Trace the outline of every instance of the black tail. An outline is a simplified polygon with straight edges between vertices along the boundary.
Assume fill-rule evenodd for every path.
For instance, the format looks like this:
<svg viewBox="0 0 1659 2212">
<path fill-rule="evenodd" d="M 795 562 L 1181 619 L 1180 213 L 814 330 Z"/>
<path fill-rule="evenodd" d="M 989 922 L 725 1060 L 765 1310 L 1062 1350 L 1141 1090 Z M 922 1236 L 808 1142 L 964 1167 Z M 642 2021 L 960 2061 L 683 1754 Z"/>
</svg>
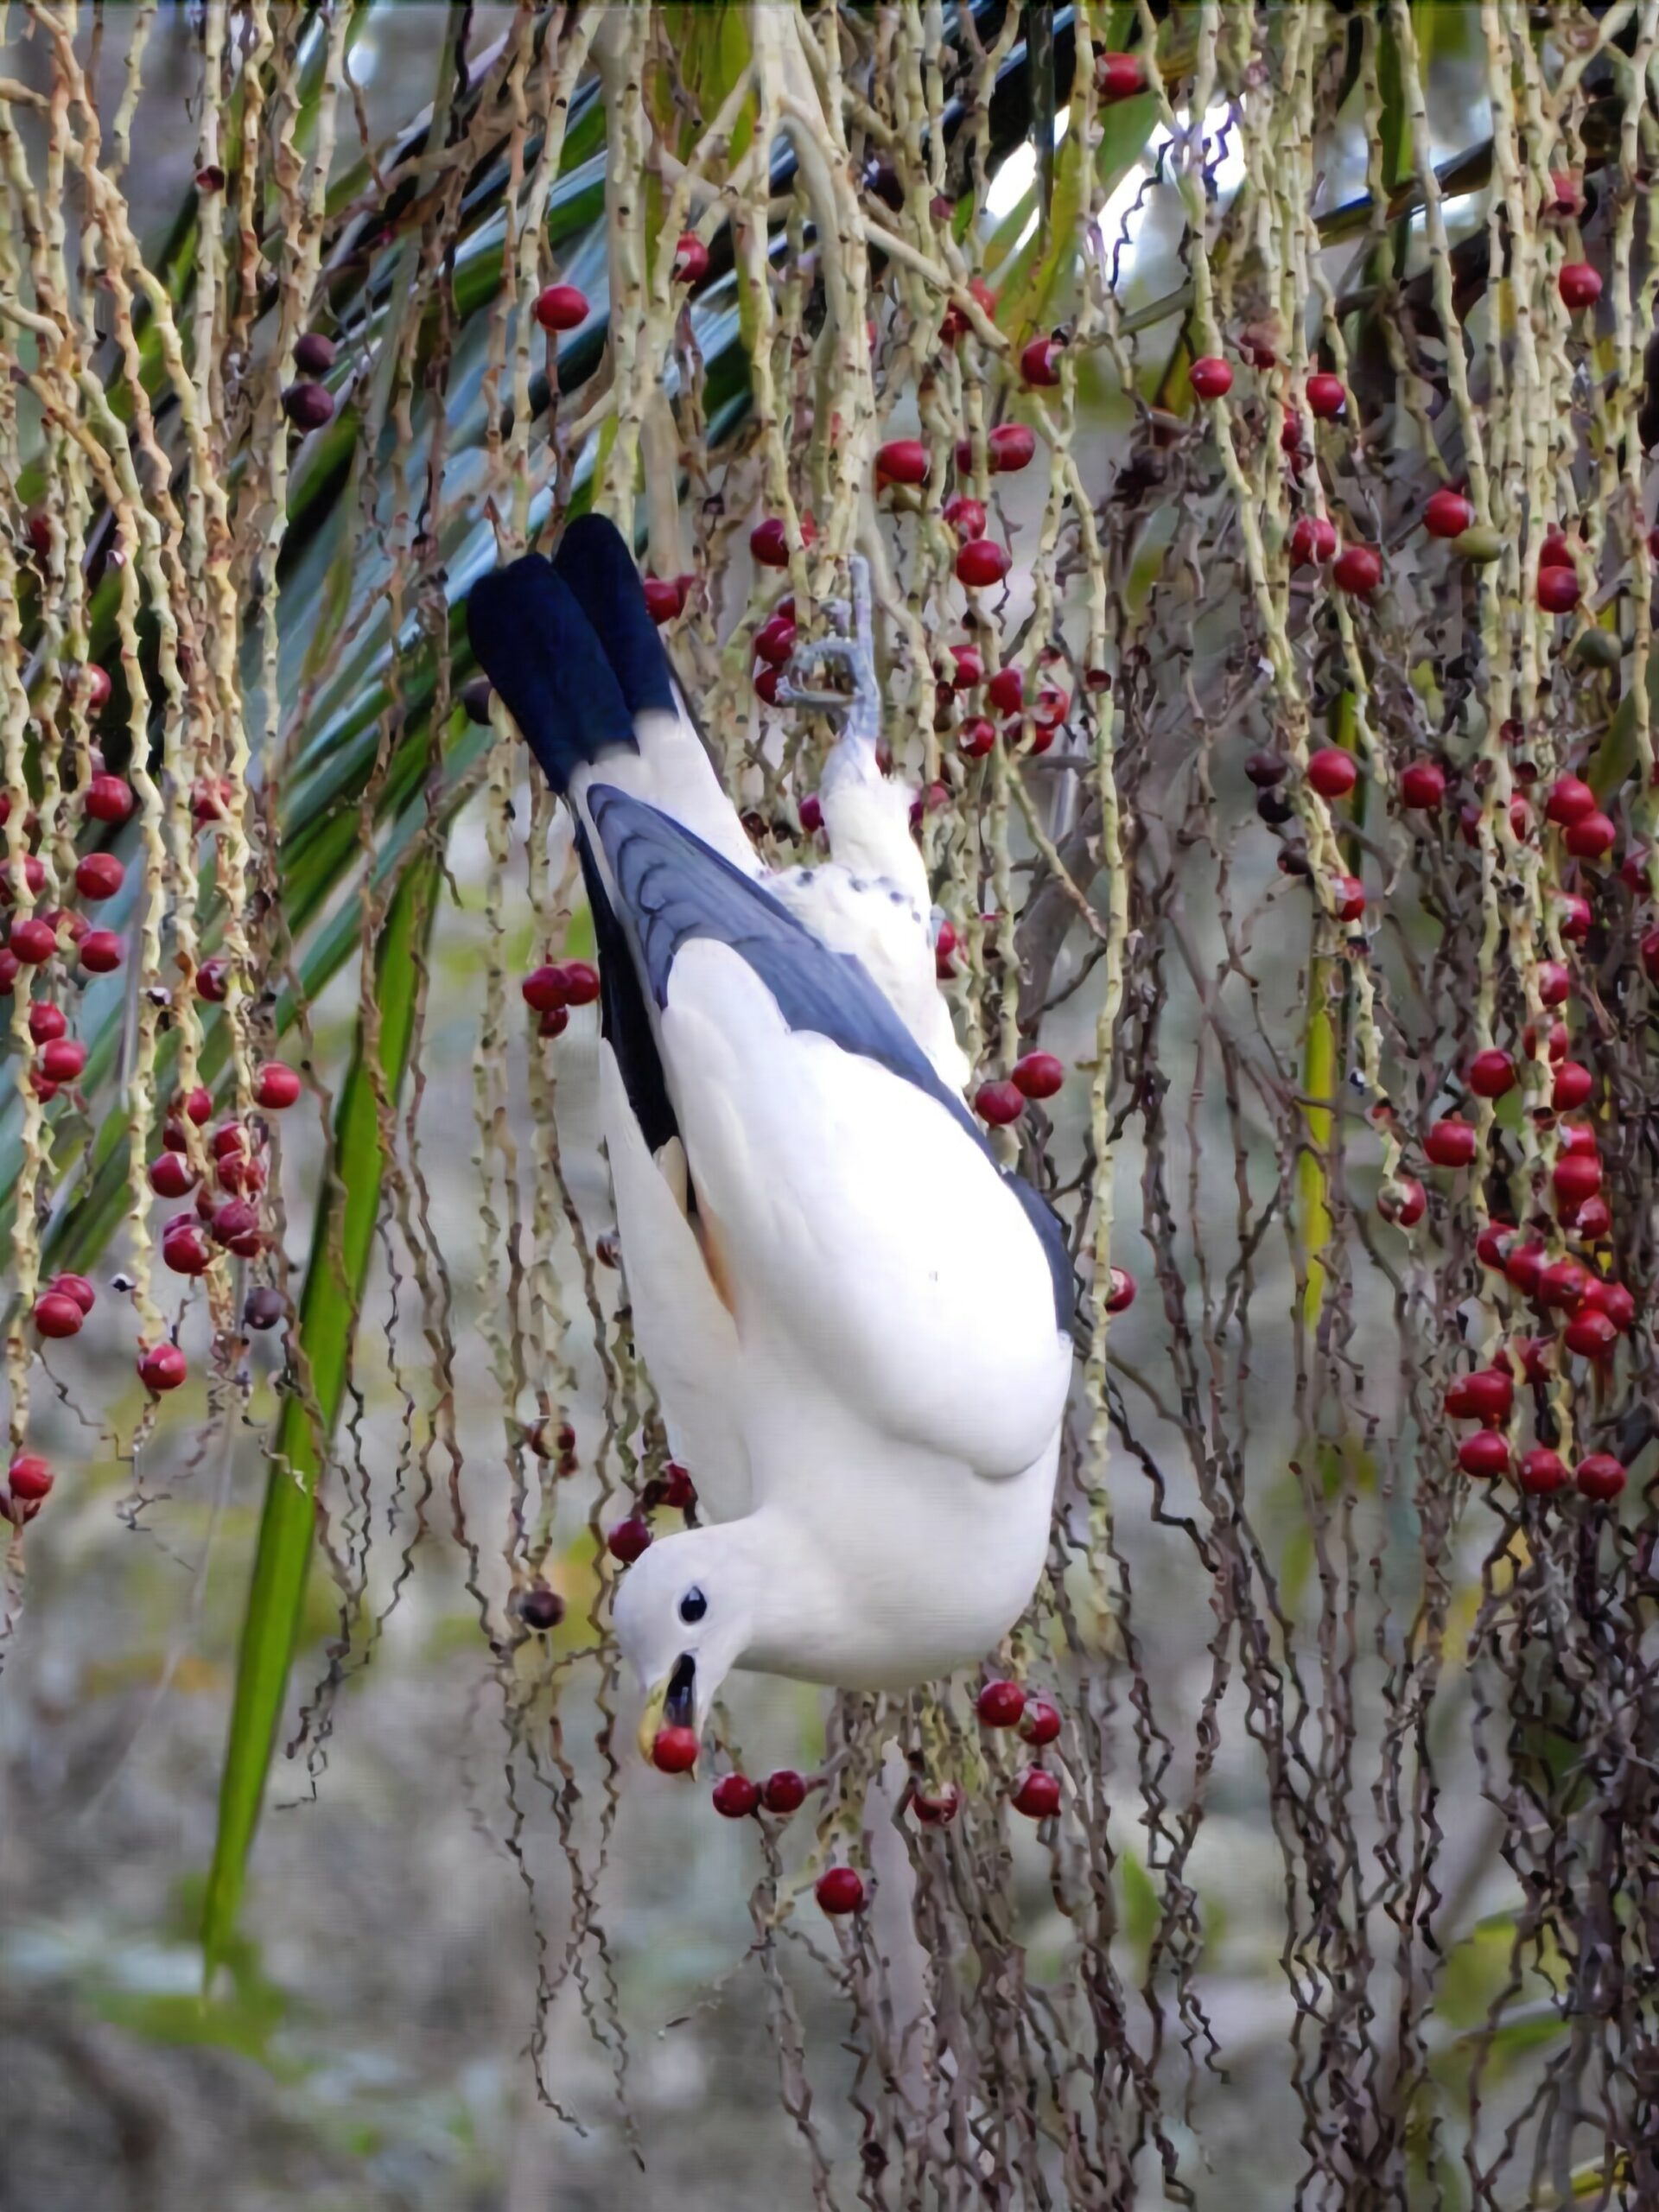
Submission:
<svg viewBox="0 0 1659 2212">
<path fill-rule="evenodd" d="M 629 703 L 601 640 L 570 584 L 543 556 L 532 553 L 480 579 L 468 597 L 467 617 L 470 641 L 480 666 L 512 714 L 554 791 L 564 793 L 575 771 L 616 747 L 635 749 Z"/>
<path fill-rule="evenodd" d="M 652 709 L 673 712 L 676 702 L 669 663 L 656 625 L 649 613 L 633 556 L 616 526 L 607 517 L 588 513 L 569 524 L 555 557 L 555 569 L 574 594 L 594 630 L 621 689 L 631 715 Z"/>
</svg>

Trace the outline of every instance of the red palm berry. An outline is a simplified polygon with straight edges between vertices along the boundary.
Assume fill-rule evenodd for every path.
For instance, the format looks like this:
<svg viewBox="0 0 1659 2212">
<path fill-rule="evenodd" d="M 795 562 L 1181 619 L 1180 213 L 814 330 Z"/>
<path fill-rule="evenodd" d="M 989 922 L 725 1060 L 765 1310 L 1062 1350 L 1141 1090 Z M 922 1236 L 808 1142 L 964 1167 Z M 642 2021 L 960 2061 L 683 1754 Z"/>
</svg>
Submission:
<svg viewBox="0 0 1659 2212">
<path fill-rule="evenodd" d="M 162 1153 L 152 1161 L 149 1172 L 149 1186 L 156 1195 L 170 1200 L 183 1198 L 194 1187 L 199 1179 L 197 1172 L 181 1153 L 168 1150 Z"/>
<path fill-rule="evenodd" d="M 961 727 L 957 739 L 958 748 L 966 758 L 976 760 L 985 758 L 995 750 L 997 734 L 995 727 L 988 719 L 982 716 L 970 719 Z"/>
<path fill-rule="evenodd" d="M 1119 1265 L 1112 1265 L 1109 1271 L 1109 1288 L 1104 1307 L 1109 1315 L 1114 1315 L 1125 1310 L 1134 1303 L 1137 1291 L 1137 1285 L 1131 1273 Z"/>
<path fill-rule="evenodd" d="M 34 1001 L 29 1007 L 29 1026 L 31 1040 L 37 1046 L 42 1046 L 64 1036 L 67 1027 L 67 1019 L 55 1003 L 43 1000 Z"/>
<path fill-rule="evenodd" d="M 943 511 L 943 519 L 960 539 L 975 539 L 983 536 L 987 519 L 985 505 L 980 501 L 958 493 L 947 501 Z"/>
<path fill-rule="evenodd" d="M 1599 1191 L 1602 1177 L 1600 1160 L 1590 1153 L 1568 1154 L 1557 1160 L 1552 1173 L 1552 1183 L 1559 1203 L 1565 1207 L 1576 1207 Z"/>
<path fill-rule="evenodd" d="M 1591 1286 L 1598 1294 L 1596 1303 L 1619 1333 L 1628 1333 L 1634 1325 L 1637 1316 L 1636 1300 L 1627 1286 L 1616 1282 L 1603 1283 L 1598 1281 Z"/>
<path fill-rule="evenodd" d="M 977 644 L 969 643 L 954 644 L 949 648 L 953 665 L 950 681 L 955 690 L 973 689 L 983 682 L 984 668 L 982 654 Z"/>
<path fill-rule="evenodd" d="M 1554 1069 L 1552 1089 L 1552 1106 L 1556 1112 L 1576 1110 L 1588 1101 L 1594 1088 L 1594 1078 L 1591 1071 L 1580 1064 L 1567 1059 Z"/>
<path fill-rule="evenodd" d="M 1409 808 L 1427 810 L 1440 806 L 1446 795 L 1446 779 L 1443 770 L 1433 761 L 1421 760 L 1409 764 L 1402 772 L 1399 787 L 1402 804 Z"/>
<path fill-rule="evenodd" d="M 1023 1740 L 1037 1747 L 1041 1747 L 1054 1740 L 1061 1732 L 1063 1716 L 1052 1700 L 1040 1696 L 1033 1696 L 1027 1700 L 1018 1725 L 1019 1732 Z"/>
<path fill-rule="evenodd" d="M 135 794 L 124 779 L 111 773 L 98 773 L 92 778 L 86 788 L 86 811 L 91 817 L 107 823 L 120 824 L 130 817 L 136 804 Z"/>
<path fill-rule="evenodd" d="M 1308 376 L 1305 389 L 1309 410 L 1316 418 L 1327 421 L 1339 418 L 1346 409 L 1346 391 L 1341 378 L 1334 374 L 1321 372 Z"/>
<path fill-rule="evenodd" d="M 1382 1218 L 1403 1228 L 1410 1228 L 1421 1219 L 1427 1207 L 1427 1194 L 1421 1183 L 1413 1177 L 1400 1177 L 1392 1186 L 1385 1185 L 1378 1195 L 1377 1209 Z"/>
<path fill-rule="evenodd" d="M 779 1816 L 788 1816 L 799 1808 L 807 1796 L 806 1784 L 802 1776 L 793 1770 L 777 1770 L 769 1776 L 761 1787 L 761 1801 L 766 1810 Z"/>
<path fill-rule="evenodd" d="M 79 680 L 84 696 L 83 703 L 88 715 L 96 715 L 106 705 L 111 695 L 111 682 L 107 671 L 99 664 L 89 662 L 84 664 L 79 672 Z"/>
<path fill-rule="evenodd" d="M 566 1003 L 572 1007 L 580 1007 L 594 1003 L 600 997 L 601 980 L 597 969 L 587 961 L 575 960 L 562 964 Z"/>
<path fill-rule="evenodd" d="M 1507 1418 L 1513 1404 L 1514 1390 L 1511 1376 L 1498 1367 L 1478 1370 L 1460 1380 L 1461 1402 L 1468 1409 L 1466 1416 L 1486 1421 L 1499 1421 Z"/>
<path fill-rule="evenodd" d="M 1560 936 L 1567 942 L 1580 942 L 1587 937 L 1593 918 L 1589 901 L 1579 894 L 1557 892 L 1553 894 Z"/>
<path fill-rule="evenodd" d="M 984 588 L 996 586 L 1006 575 L 1011 563 L 1004 548 L 987 537 L 970 540 L 960 546 L 956 557 L 955 572 L 959 581 L 970 588 Z"/>
<path fill-rule="evenodd" d="M 1426 503 L 1423 512 L 1424 526 L 1431 536 L 1444 539 L 1452 539 L 1461 536 L 1475 524 L 1476 511 L 1472 503 L 1463 494 L 1449 488 L 1442 488 L 1431 495 Z"/>
<path fill-rule="evenodd" d="M 645 604 L 652 621 L 659 626 L 676 620 L 683 610 L 683 594 L 678 581 L 646 576 L 642 584 Z"/>
<path fill-rule="evenodd" d="M 1563 264 L 1559 274 L 1558 285 L 1560 297 L 1569 309 L 1577 310 L 1592 306 L 1599 298 L 1603 287 L 1601 276 L 1592 265 L 1580 261 Z"/>
<path fill-rule="evenodd" d="M 761 665 L 754 673 L 753 681 L 754 692 L 767 706 L 776 706 L 779 702 L 779 694 L 781 673 L 778 668 L 769 665 Z"/>
<path fill-rule="evenodd" d="M 842 1916 L 857 1913 L 864 1908 L 867 1899 L 866 1885 L 857 1871 L 846 1866 L 828 1868 L 819 1878 L 815 1887 L 815 1896 L 822 1910 L 832 1916 Z"/>
<path fill-rule="evenodd" d="M 1018 1682 L 1004 1678 L 986 1683 L 978 1694 L 976 1709 L 982 1725 L 992 1728 L 1007 1728 L 1017 1725 L 1026 1705 L 1026 1693 Z"/>
<path fill-rule="evenodd" d="M 1336 552 L 1338 541 L 1334 525 L 1323 517 L 1304 514 L 1298 517 L 1290 531 L 1287 543 L 1291 563 L 1294 568 L 1320 564 L 1331 559 Z"/>
<path fill-rule="evenodd" d="M 937 979 L 941 982 L 948 982 L 956 974 L 955 956 L 957 945 L 957 937 L 953 925 L 947 919 L 941 922 L 934 947 Z"/>
<path fill-rule="evenodd" d="M 1577 1355 L 1592 1359 L 1605 1358 L 1617 1344 L 1619 1332 L 1606 1313 L 1593 1307 L 1583 1307 L 1569 1322 L 1564 1332 L 1564 1340 L 1568 1350 Z"/>
<path fill-rule="evenodd" d="M 1468 1077 L 1470 1087 L 1477 1096 L 1494 1099 L 1503 1096 L 1514 1086 L 1516 1071 L 1510 1054 L 1496 1047 L 1478 1051 L 1470 1064 Z"/>
<path fill-rule="evenodd" d="M 11 1497 L 21 1503 L 35 1505 L 44 1499 L 53 1488 L 55 1477 L 48 1461 L 38 1454 L 21 1453 L 13 1458 L 8 1468 L 8 1484 Z"/>
<path fill-rule="evenodd" d="M 823 811 L 821 801 L 816 794 L 809 794 L 800 801 L 799 816 L 802 830 L 809 836 L 815 835 L 823 828 Z"/>
<path fill-rule="evenodd" d="M 1437 1121 L 1431 1126 L 1424 1142 L 1425 1154 L 1434 1165 L 1444 1167 L 1463 1167 L 1473 1163 L 1477 1151 L 1477 1135 L 1473 1126 L 1458 1117 L 1447 1117 Z"/>
<path fill-rule="evenodd" d="M 79 1333 L 86 1318 L 79 1301 L 66 1294 L 48 1289 L 37 1299 L 33 1308 L 33 1319 L 39 1334 L 48 1338 L 67 1338 Z"/>
<path fill-rule="evenodd" d="M 1367 595 L 1376 589 L 1382 581 L 1382 567 L 1380 555 L 1371 547 L 1353 544 L 1344 548 L 1338 556 L 1332 570 L 1333 577 L 1339 588 L 1356 595 Z"/>
<path fill-rule="evenodd" d="M 1573 1308 L 1581 1301 L 1587 1278 L 1586 1271 L 1580 1262 L 1568 1256 L 1535 1268 L 1530 1284 L 1518 1283 L 1517 1287 L 1531 1290 L 1541 1305 Z M 1506 1273 L 1510 1272 L 1510 1262 L 1506 1262 Z"/>
<path fill-rule="evenodd" d="M 578 327 L 587 320 L 590 311 L 589 303 L 585 295 L 574 285 L 560 283 L 548 286 L 537 296 L 533 311 L 537 322 L 549 333 L 566 332 Z"/>
<path fill-rule="evenodd" d="M 674 1774 L 688 1772 L 695 1766 L 699 1754 L 700 1745 L 696 1731 L 688 1726 L 671 1725 L 659 1729 L 654 1738 L 652 1750 L 652 1763 L 659 1771 Z"/>
<path fill-rule="evenodd" d="M 283 1110 L 296 1103 L 301 1095 L 302 1085 L 301 1075 L 283 1063 L 274 1061 L 261 1065 L 255 1077 L 254 1100 L 263 1109 L 272 1111 Z"/>
<path fill-rule="evenodd" d="M 1564 1005 L 1573 995 L 1573 982 L 1570 972 L 1562 963 L 1552 960 L 1539 963 L 1536 973 L 1541 1003 L 1548 1008 Z"/>
<path fill-rule="evenodd" d="M 120 938 L 112 931 L 100 929 L 88 931 L 79 941 L 79 954 L 81 965 L 91 973 L 100 974 L 113 972 L 120 968 L 124 957 Z"/>
<path fill-rule="evenodd" d="M 1560 1490 L 1567 1480 L 1567 1471 L 1559 1454 L 1548 1447 L 1535 1447 L 1525 1452 L 1520 1463 L 1519 1481 L 1521 1488 L 1532 1496 L 1548 1496 Z"/>
<path fill-rule="evenodd" d="M 292 426 L 304 434 L 321 429 L 332 420 L 335 411 L 335 400 L 326 386 L 315 381 L 302 379 L 296 382 L 284 390 L 281 399 L 284 412 Z"/>
<path fill-rule="evenodd" d="M 48 1286 L 49 1292 L 69 1297 L 78 1305 L 83 1315 L 89 1314 L 96 1303 L 96 1289 L 88 1279 L 82 1275 L 69 1272 L 61 1272 L 54 1276 Z"/>
<path fill-rule="evenodd" d="M 1502 1269 L 1508 1242 L 1516 1233 L 1514 1224 L 1500 1221 L 1488 1220 L 1478 1234 L 1477 1254 L 1482 1263 L 1490 1268 Z"/>
<path fill-rule="evenodd" d="M 1018 714 L 1022 708 L 1024 686 L 1022 671 L 1019 667 L 1010 665 L 1001 668 L 992 676 L 987 687 L 987 701 L 996 711 L 1007 715 Z"/>
<path fill-rule="evenodd" d="M 1572 1217 L 1572 1224 L 1578 1235 L 1588 1241 L 1595 1241 L 1608 1236 L 1611 1228 L 1611 1211 L 1605 1198 L 1599 1193 L 1585 1202 Z"/>
<path fill-rule="evenodd" d="M 21 867 L 21 878 L 30 898 L 37 897 L 44 887 L 46 879 L 44 863 L 34 855 L 24 855 Z M 14 902 L 17 892 L 16 880 L 10 862 L 0 861 L 0 903 L 10 905 Z"/>
<path fill-rule="evenodd" d="M 294 365 L 303 375 L 315 377 L 325 374 L 334 365 L 338 349 L 334 340 L 321 332 L 308 331 L 299 335 L 294 348 Z"/>
<path fill-rule="evenodd" d="M 1058 1777 L 1039 1766 L 1027 1769 L 1018 1780 L 1011 1801 L 1015 1809 L 1033 1820 L 1041 1820 L 1053 1816 L 1060 1809 L 1061 1790 Z"/>
<path fill-rule="evenodd" d="M 774 615 L 760 626 L 754 638 L 753 649 L 757 657 L 774 668 L 781 668 L 788 663 L 795 649 L 798 637 L 797 624 L 787 616 Z"/>
<path fill-rule="evenodd" d="M 75 886 L 82 897 L 95 903 L 114 896 L 121 889 L 124 878 L 124 868 L 115 854 L 98 852 L 87 855 L 79 861 L 75 870 Z"/>
<path fill-rule="evenodd" d="M 884 443 L 875 454 L 875 473 L 878 485 L 883 481 L 910 486 L 919 486 L 926 482 L 931 468 L 931 458 L 925 445 L 918 439 L 899 439 Z"/>
<path fill-rule="evenodd" d="M 76 1040 L 63 1037 L 48 1043 L 41 1052 L 40 1064 L 41 1072 L 48 1080 L 56 1084 L 73 1083 L 78 1080 L 85 1066 L 86 1057 L 86 1048 Z"/>
<path fill-rule="evenodd" d="M 1036 435 L 1031 426 L 1018 423 L 1003 423 L 994 427 L 987 435 L 988 466 L 993 474 L 1019 473 L 1029 464 L 1036 453 Z"/>
<path fill-rule="evenodd" d="M 1568 852 L 1578 859 L 1592 860 L 1600 858 L 1611 849 L 1617 835 L 1615 824 L 1605 813 L 1596 810 L 1573 822 L 1564 832 L 1564 842 Z"/>
<path fill-rule="evenodd" d="M 547 1013 L 563 1007 L 566 1002 L 565 976 L 562 967 L 544 963 L 533 970 L 521 982 L 521 994 L 526 1004 L 537 1013 Z"/>
<path fill-rule="evenodd" d="M 1332 878 L 1331 885 L 1332 899 L 1338 918 L 1344 922 L 1352 922 L 1362 918 L 1365 906 L 1365 893 L 1361 880 L 1349 874 Z"/>
<path fill-rule="evenodd" d="M 959 1786 L 952 1781 L 936 1792 L 915 1791 L 911 1798 L 911 1808 L 918 1822 L 926 1827 L 947 1826 L 955 1820 L 960 1809 L 963 1800 Z"/>
<path fill-rule="evenodd" d="M 1192 362 L 1189 373 L 1189 380 L 1195 393 L 1201 398 L 1207 400 L 1219 399 L 1230 391 L 1234 378 L 1230 365 L 1220 357 L 1199 357 Z"/>
<path fill-rule="evenodd" d="M 11 995 L 21 967 L 17 957 L 8 945 L 0 946 L 0 996 Z"/>
<path fill-rule="evenodd" d="M 1026 1102 L 1021 1091 L 1009 1080 L 989 1081 L 981 1085 L 975 1096 L 975 1111 L 988 1123 L 995 1127 L 1007 1126 L 1017 1121 L 1023 1113 Z"/>
<path fill-rule="evenodd" d="M 1554 781 L 1548 794 L 1545 810 L 1548 820 L 1560 826 L 1568 827 L 1597 811 L 1595 794 L 1589 785 L 1576 776 L 1564 775 Z"/>
<path fill-rule="evenodd" d="M 10 948 L 16 957 L 24 964 L 39 965 L 49 960 L 56 950 L 56 930 L 42 917 L 32 915 L 14 919 L 10 931 Z"/>
<path fill-rule="evenodd" d="M 1571 612 L 1579 603 L 1581 590 L 1577 572 L 1573 567 L 1551 565 L 1539 569 L 1536 588 L 1538 603 L 1548 613 L 1562 614 Z"/>
<path fill-rule="evenodd" d="M 1595 1129 L 1584 1122 L 1562 1122 L 1559 1126 L 1558 1135 L 1560 1149 L 1564 1154 L 1585 1154 L 1594 1157 L 1598 1151 L 1598 1141 Z"/>
<path fill-rule="evenodd" d="M 1147 89 L 1141 56 L 1128 52 L 1106 52 L 1098 56 L 1096 64 L 1096 91 L 1097 99 L 1104 105 L 1110 105 L 1135 97 Z"/>
<path fill-rule="evenodd" d="M 1329 747 L 1318 749 L 1309 759 L 1306 778 L 1313 789 L 1326 799 L 1334 799 L 1345 795 L 1354 788 L 1357 777 L 1357 768 L 1352 755 L 1340 747 Z"/>
<path fill-rule="evenodd" d="M 1028 386 L 1041 388 L 1057 386 L 1060 380 L 1058 360 L 1062 349 L 1052 338 L 1039 336 L 1030 340 L 1022 350 L 1020 363 L 1022 378 Z"/>
<path fill-rule="evenodd" d="M 723 1817 L 734 1820 L 747 1817 L 754 1813 L 760 1801 L 760 1789 L 749 1777 L 733 1772 L 722 1777 L 715 1784 L 711 1801 L 716 1812 Z"/>
<path fill-rule="evenodd" d="M 710 264 L 709 247 L 695 232 L 688 232 L 682 234 L 677 241 L 671 272 L 675 281 L 690 285 L 701 283 L 707 276 Z"/>
<path fill-rule="evenodd" d="M 640 1516 L 629 1516 L 613 1527 L 607 1538 L 607 1548 L 612 1556 L 624 1566 L 631 1565 L 648 1549 L 652 1541 L 652 1533 L 647 1523 Z"/>
<path fill-rule="evenodd" d="M 1646 897 L 1649 887 L 1649 852 L 1646 847 L 1637 842 L 1628 846 L 1618 872 L 1621 881 L 1635 897 Z"/>
<path fill-rule="evenodd" d="M 1463 1441 L 1458 1451 L 1458 1463 L 1465 1474 L 1481 1478 L 1493 1478 L 1506 1475 L 1511 1471 L 1511 1457 L 1509 1446 L 1503 1435 L 1497 1429 L 1481 1428 Z"/>
<path fill-rule="evenodd" d="M 1575 1484 L 1581 1495 L 1596 1502 L 1608 1502 L 1617 1497 L 1625 1487 L 1626 1477 L 1624 1465 L 1611 1453 L 1599 1452 L 1587 1455 L 1579 1462 L 1574 1472 Z"/>
<path fill-rule="evenodd" d="M 1026 1054 L 1016 1063 L 1012 1071 L 1012 1082 L 1028 1100 L 1042 1100 L 1053 1096 L 1063 1088 L 1065 1072 L 1064 1065 L 1056 1055 L 1039 1051 Z"/>
<path fill-rule="evenodd" d="M 187 1378 L 188 1368 L 185 1356 L 176 1345 L 169 1343 L 162 1344 L 143 1352 L 137 1363 L 137 1370 L 141 1379 L 150 1391 L 158 1394 L 168 1392 L 181 1386 Z"/>
</svg>

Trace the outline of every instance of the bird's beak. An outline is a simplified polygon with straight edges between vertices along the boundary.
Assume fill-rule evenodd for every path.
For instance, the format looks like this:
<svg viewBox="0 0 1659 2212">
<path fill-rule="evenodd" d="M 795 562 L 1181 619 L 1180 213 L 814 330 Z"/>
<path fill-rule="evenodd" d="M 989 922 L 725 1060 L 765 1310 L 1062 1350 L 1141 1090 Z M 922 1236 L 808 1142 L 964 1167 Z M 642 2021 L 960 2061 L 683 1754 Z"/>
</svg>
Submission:
<svg viewBox="0 0 1659 2212">
<path fill-rule="evenodd" d="M 637 1739 L 641 1754 L 648 1763 L 652 1760 L 656 1738 L 664 1725 L 696 1726 L 696 1662 L 690 1654 L 682 1654 L 669 1674 L 650 1689 L 640 1719 Z"/>
</svg>

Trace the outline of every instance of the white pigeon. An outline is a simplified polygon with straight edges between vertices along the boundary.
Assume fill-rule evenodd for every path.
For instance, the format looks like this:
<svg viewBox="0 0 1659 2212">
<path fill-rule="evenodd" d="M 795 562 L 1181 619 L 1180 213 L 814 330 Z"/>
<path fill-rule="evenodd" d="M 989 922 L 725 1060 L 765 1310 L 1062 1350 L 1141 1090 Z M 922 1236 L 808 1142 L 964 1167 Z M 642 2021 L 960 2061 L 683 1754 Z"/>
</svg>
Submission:
<svg viewBox="0 0 1659 2212">
<path fill-rule="evenodd" d="M 665 1721 L 701 1729 L 724 1676 L 736 1666 L 849 1688 L 905 1688 L 973 1661 L 1005 1635 L 1027 1605 L 1043 1567 L 1071 1355 L 1072 1273 L 1057 1218 L 1027 1184 L 1001 1167 L 959 1096 L 963 1065 L 936 981 L 926 879 L 907 828 L 907 795 L 880 775 L 866 582 L 855 577 L 855 637 L 840 642 L 855 679 L 847 723 L 822 783 L 832 865 L 769 874 L 759 862 L 679 697 L 629 552 L 610 523 L 588 516 L 566 530 L 556 563 L 531 555 L 479 581 L 467 610 L 474 650 L 550 780 L 574 807 L 602 977 L 601 1107 L 635 1335 L 661 1402 L 670 1441 L 714 1522 L 659 1539 L 624 1575 L 614 1602 L 618 1637 L 646 1693 L 642 1748 Z"/>
</svg>

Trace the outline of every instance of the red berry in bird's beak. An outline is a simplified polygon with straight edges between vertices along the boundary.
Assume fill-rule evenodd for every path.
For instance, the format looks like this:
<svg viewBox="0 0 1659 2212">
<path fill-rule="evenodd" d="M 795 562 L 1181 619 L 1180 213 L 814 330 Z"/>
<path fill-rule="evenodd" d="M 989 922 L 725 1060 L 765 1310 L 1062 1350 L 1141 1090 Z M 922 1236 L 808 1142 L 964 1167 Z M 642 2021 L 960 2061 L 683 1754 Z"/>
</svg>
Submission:
<svg viewBox="0 0 1659 2212">
<path fill-rule="evenodd" d="M 659 1771 L 673 1774 L 689 1772 L 696 1765 L 701 1746 L 696 1731 L 688 1726 L 669 1726 L 658 1730 L 652 1748 L 652 1763 Z"/>
</svg>

